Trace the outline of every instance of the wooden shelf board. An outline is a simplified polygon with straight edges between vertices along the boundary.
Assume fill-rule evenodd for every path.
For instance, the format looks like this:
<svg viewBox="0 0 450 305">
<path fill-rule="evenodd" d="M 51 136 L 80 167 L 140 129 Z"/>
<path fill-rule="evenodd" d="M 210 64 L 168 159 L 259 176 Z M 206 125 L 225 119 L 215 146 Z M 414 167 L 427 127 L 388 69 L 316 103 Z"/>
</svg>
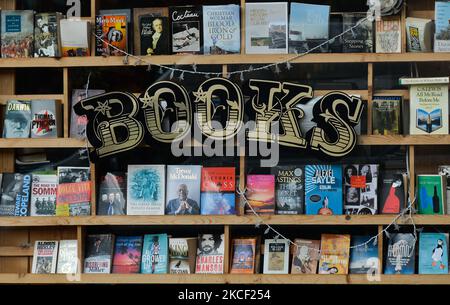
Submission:
<svg viewBox="0 0 450 305">
<path fill-rule="evenodd" d="M 44 138 L 40 139 L 34 138 L 24 138 L 10 139 L 0 138 L 0 148 L 81 148 L 86 147 L 86 142 L 84 141 L 72 138 Z"/>
</svg>

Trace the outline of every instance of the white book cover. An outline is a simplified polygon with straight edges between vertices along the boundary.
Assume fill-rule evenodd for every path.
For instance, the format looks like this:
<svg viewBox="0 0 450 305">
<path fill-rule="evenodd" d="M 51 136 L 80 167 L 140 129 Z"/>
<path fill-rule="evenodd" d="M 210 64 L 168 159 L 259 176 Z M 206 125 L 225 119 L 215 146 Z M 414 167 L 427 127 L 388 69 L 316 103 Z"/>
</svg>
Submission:
<svg viewBox="0 0 450 305">
<path fill-rule="evenodd" d="M 85 20 L 73 19 L 62 19 L 60 22 L 61 45 L 63 53 L 63 56 L 89 56 L 89 49 L 90 29 L 90 25 L 89 21 Z M 69 55 L 66 53 L 73 52 L 73 54 Z M 85 50 L 81 53 L 80 50 Z"/>
<path fill-rule="evenodd" d="M 380 19 L 381 20 L 376 20 L 375 24 L 376 32 L 376 53 L 401 53 L 402 31 L 401 20 L 400 16 L 387 16 Z"/>
<path fill-rule="evenodd" d="M 433 21 L 429 19 L 426 19 L 409 17 L 406 20 L 407 46 L 408 52 L 432 52 L 433 28 Z"/>
<path fill-rule="evenodd" d="M 72 274 L 77 273 L 78 261 L 77 244 L 77 240 L 61 240 L 59 245 L 59 249 L 57 267 L 57 273 L 62 274 Z"/>
<path fill-rule="evenodd" d="M 289 241 L 284 239 L 265 239 L 264 259 L 263 274 L 289 274 Z"/>
<path fill-rule="evenodd" d="M 127 215 L 164 215 L 165 199 L 165 165 L 128 165 L 127 194 Z"/>
<path fill-rule="evenodd" d="M 269 2 L 267 3 L 246 3 L 246 25 L 245 23 L 246 51 L 247 54 L 288 54 L 288 2 Z"/>
<path fill-rule="evenodd" d="M 32 179 L 31 197 L 30 216 L 55 216 L 56 210 L 56 195 L 58 184 L 58 175 L 49 175 L 33 174 Z"/>
<path fill-rule="evenodd" d="M 56 272 L 57 261 L 58 247 L 58 241 L 41 241 L 39 240 L 35 242 L 33 259 L 32 268 L 32 274 L 48 274 Z"/>
<path fill-rule="evenodd" d="M 435 20 L 436 26 L 435 31 L 435 35 L 434 52 L 450 52 L 450 1 L 435 1 Z"/>
</svg>

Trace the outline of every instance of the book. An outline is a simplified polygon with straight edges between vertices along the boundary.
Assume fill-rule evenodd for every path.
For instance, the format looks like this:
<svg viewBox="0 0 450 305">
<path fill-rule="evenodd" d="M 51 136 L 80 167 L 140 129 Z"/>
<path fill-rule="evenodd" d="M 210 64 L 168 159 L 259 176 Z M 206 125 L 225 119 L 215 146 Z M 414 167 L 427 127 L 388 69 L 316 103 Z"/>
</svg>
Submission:
<svg viewBox="0 0 450 305">
<path fill-rule="evenodd" d="M 115 241 L 113 262 L 112 269 L 112 273 L 119 273 L 123 274 L 134 273 L 139 273 L 140 271 L 142 251 L 142 236 L 118 236 Z"/>
<path fill-rule="evenodd" d="M 440 175 L 417 175 L 417 198 L 418 214 L 427 214 L 431 215 L 436 214 L 446 214 L 446 178 Z"/>
<path fill-rule="evenodd" d="M 288 6 L 287 2 L 266 2 L 262 3 L 245 3 L 245 32 L 246 46 L 245 50 L 247 54 L 284 54 L 288 53 Z"/>
<path fill-rule="evenodd" d="M 407 191 L 406 184 L 407 186 L 407 179 L 406 175 L 395 171 L 384 171 L 381 180 L 381 187 L 380 208 L 379 210 L 381 214 L 397 214 L 401 212 L 406 206 Z"/>
<path fill-rule="evenodd" d="M 388 242 L 388 246 L 384 274 L 414 274 L 415 260 L 415 239 L 413 234 L 409 233 L 391 233 Z"/>
<path fill-rule="evenodd" d="M 6 109 L 4 117 L 3 138 L 26 138 L 30 137 L 31 123 L 31 106 L 30 101 L 8 100 L 6 105 Z"/>
<path fill-rule="evenodd" d="M 32 175 L 28 174 L 12 173 L 3 173 L 2 182 L 2 191 L 0 205 L 0 216 L 28 216 L 29 212 L 29 204 L 31 187 L 32 179 Z"/>
<path fill-rule="evenodd" d="M 112 56 L 123 56 L 128 50 L 128 40 L 127 15 L 101 15 L 96 17 L 96 34 L 102 38 L 96 37 L 96 46 L 95 55 L 98 56 L 105 54 Z"/>
<path fill-rule="evenodd" d="M 322 234 L 321 239 L 321 255 L 319 263 L 319 274 L 348 274 L 349 263 L 350 241 L 350 235 L 346 234 Z"/>
<path fill-rule="evenodd" d="M 126 173 L 122 172 L 107 172 L 105 175 L 100 177 L 100 182 L 98 194 L 97 211 L 97 215 L 126 215 L 127 181 Z"/>
<path fill-rule="evenodd" d="M 407 52 L 432 52 L 432 40 L 434 27 L 434 23 L 431 19 L 417 18 L 410 17 L 406 18 Z"/>
<path fill-rule="evenodd" d="M 202 52 L 203 41 L 202 8 L 201 6 L 174 6 L 169 8 L 169 15 L 171 27 L 171 34 L 172 38 L 171 45 L 173 54 L 182 53 L 188 53 L 201 54 Z"/>
<path fill-rule="evenodd" d="M 57 269 L 56 273 L 61 274 L 73 274 L 77 273 L 78 263 L 77 240 L 61 240 L 59 243 L 59 248 L 57 265 Z"/>
<path fill-rule="evenodd" d="M 87 235 L 85 245 L 86 249 L 84 263 L 84 273 L 111 273 L 112 258 L 114 246 L 114 240 L 115 238 L 113 234 L 94 234 L 92 235 Z"/>
<path fill-rule="evenodd" d="M 425 233 L 421 232 L 419 235 L 419 253 L 418 274 L 449 274 L 448 263 L 448 242 L 449 238 L 448 233 Z"/>
<path fill-rule="evenodd" d="M 258 175 L 247 175 L 247 188 L 246 193 L 247 203 L 248 203 L 245 207 L 245 213 L 247 214 L 254 215 L 253 211 L 258 214 L 274 214 L 275 210 L 275 175 Z"/>
<path fill-rule="evenodd" d="M 133 8 L 133 13 L 132 11 L 133 19 L 134 30 L 133 34 L 134 42 L 134 46 L 133 44 L 135 54 L 140 55 L 146 55 L 145 50 L 141 51 L 141 44 L 140 27 L 136 26 L 136 25 L 140 24 L 140 19 L 142 16 L 161 17 L 168 17 L 169 13 L 167 7 L 148 7 L 144 8 Z"/>
<path fill-rule="evenodd" d="M 141 55 L 162 55 L 171 54 L 170 49 L 170 33 L 169 21 L 168 17 L 143 15 L 139 17 L 140 39 L 140 45 Z"/>
<path fill-rule="evenodd" d="M 58 101 L 54 100 L 33 100 L 31 103 L 31 138 L 56 138 L 62 135 L 61 105 Z"/>
<path fill-rule="evenodd" d="M 70 134 L 70 138 L 76 138 L 82 140 L 86 139 L 86 134 L 87 118 L 85 115 L 81 116 L 77 115 L 74 110 L 74 106 L 82 100 L 93 96 L 98 95 L 105 93 L 105 90 L 95 90 L 89 89 L 91 90 L 81 89 L 75 89 L 72 91 L 71 106 L 71 111 Z"/>
<path fill-rule="evenodd" d="M 315 47 L 314 52 L 328 52 L 328 44 L 324 44 L 329 38 L 329 26 L 330 6 L 326 5 L 308 4 L 291 2 L 290 5 L 289 32 L 289 53 L 302 53 L 309 52 Z"/>
<path fill-rule="evenodd" d="M 291 270 L 291 274 L 317 274 L 317 268 L 320 255 L 320 240 L 295 239 L 293 249 L 294 249 Z"/>
<path fill-rule="evenodd" d="M 30 216 L 55 216 L 56 212 L 56 195 L 58 184 L 58 179 L 57 175 L 39 174 L 34 174 L 32 177 L 31 198 L 30 201 Z"/>
<path fill-rule="evenodd" d="M 435 1 L 435 31 L 434 48 L 434 52 L 450 52 L 450 2 L 448 1 Z"/>
<path fill-rule="evenodd" d="M 439 174 L 445 177 L 446 181 L 446 195 L 447 209 L 447 213 L 450 213 L 450 165 L 440 165 L 439 167 L 438 165 L 438 170 Z"/>
<path fill-rule="evenodd" d="M 74 18 L 70 18 L 68 19 L 62 19 L 60 22 L 60 31 L 61 41 L 62 57 L 79 57 L 90 56 L 90 22 L 87 20 L 82 20 Z"/>
<path fill-rule="evenodd" d="M 200 212 L 200 197 L 201 175 L 201 166 L 197 165 L 167 165 L 167 188 L 166 195 L 167 193 L 165 215 L 198 215 Z"/>
<path fill-rule="evenodd" d="M 105 9 L 99 10 L 99 15 L 103 16 L 110 15 L 122 15 L 126 16 L 127 23 L 126 26 L 127 29 L 133 29 L 133 26 L 138 24 L 136 23 L 132 23 L 134 17 L 133 14 L 133 10 L 131 9 L 126 8 L 124 9 Z M 129 53 L 133 54 L 134 52 L 133 43 L 134 39 L 133 34 L 135 33 L 131 30 L 127 30 L 127 49 Z"/>
<path fill-rule="evenodd" d="M 90 169 L 89 167 L 68 167 L 58 166 L 57 170 L 58 182 L 56 208 L 56 216 L 83 216 L 90 215 L 91 211 L 91 206 L 90 202 L 91 198 L 91 192 Z"/>
<path fill-rule="evenodd" d="M 402 35 L 401 16 L 397 15 L 398 16 L 384 16 L 379 19 L 375 21 L 375 45 L 376 53 L 401 53 L 402 51 L 401 47 L 402 39 Z"/>
<path fill-rule="evenodd" d="M 197 253 L 195 273 L 200 274 L 222 274 L 224 265 L 224 234 L 199 234 L 198 238 L 197 247 Z"/>
<path fill-rule="evenodd" d="M 197 246 L 197 238 L 169 238 L 169 274 L 190 274 L 195 273 L 196 260 Z"/>
<path fill-rule="evenodd" d="M 263 274 L 289 274 L 289 241 L 284 239 L 266 239 L 264 245 L 264 257 Z"/>
<path fill-rule="evenodd" d="M 346 53 L 373 53 L 373 22 L 366 19 L 364 21 L 360 21 L 368 16 L 366 13 L 343 13 L 343 31 L 346 33 L 342 36 L 343 52 Z M 361 23 L 357 26 L 356 26 L 359 21 Z M 354 28 L 351 30 L 349 29 Z"/>
<path fill-rule="evenodd" d="M 1 34 L 0 32 L 1 39 L 1 58 L 16 58 L 33 57 L 33 39 L 34 11 L 30 10 L 1 10 Z"/>
<path fill-rule="evenodd" d="M 255 262 L 256 238 L 237 238 L 232 240 L 232 261 L 230 271 L 230 273 L 245 274 L 255 274 Z"/>
<path fill-rule="evenodd" d="M 305 213 L 311 215 L 339 215 L 343 214 L 343 210 L 342 175 L 342 167 L 339 165 L 306 165 L 305 170 L 305 207 L 306 205 Z"/>
<path fill-rule="evenodd" d="M 379 264 L 378 249 L 378 245 L 371 242 L 365 243 L 370 240 L 371 236 L 365 235 L 353 235 L 351 238 L 351 242 L 350 261 L 349 268 L 350 274 L 365 274 L 370 275 L 379 273 Z"/>
<path fill-rule="evenodd" d="M 55 273 L 57 264 L 58 245 L 58 241 L 52 241 L 36 240 L 34 246 L 34 250 L 32 266 L 32 274 L 48 274 Z"/>
<path fill-rule="evenodd" d="M 226 215 L 235 214 L 235 192 L 236 188 L 235 173 L 235 167 L 203 167 L 201 171 L 201 215 Z"/>
<path fill-rule="evenodd" d="M 275 210 L 276 214 L 304 214 L 304 166 L 278 166 L 272 168 L 272 172 L 275 176 L 275 199 L 276 205 Z"/>
<path fill-rule="evenodd" d="M 126 207 L 127 215 L 164 215 L 165 191 L 165 165 L 128 165 L 127 190 L 127 203 Z"/>
<path fill-rule="evenodd" d="M 35 15 L 34 22 L 34 57 L 61 57 L 60 25 L 59 27 L 60 20 L 64 17 L 61 13 L 56 12 L 54 13 L 40 13 Z"/>
<path fill-rule="evenodd" d="M 401 112 L 402 96 L 373 96 L 372 101 L 372 134 L 377 135 L 397 135 L 401 134 Z"/>
<path fill-rule="evenodd" d="M 344 210 L 345 214 L 370 215 L 378 214 L 378 186 L 379 164 L 350 164 L 348 165 L 344 165 L 343 171 L 344 177 Z"/>
<path fill-rule="evenodd" d="M 168 273 L 168 238 L 167 234 L 145 234 L 144 238 L 142 254 L 141 273 L 146 274 L 164 274 Z"/>
<path fill-rule="evenodd" d="M 203 5 L 203 29 L 204 45 L 203 44 L 204 54 L 231 54 L 240 53 L 240 6 L 235 4 L 230 4 L 226 5 Z"/>
</svg>

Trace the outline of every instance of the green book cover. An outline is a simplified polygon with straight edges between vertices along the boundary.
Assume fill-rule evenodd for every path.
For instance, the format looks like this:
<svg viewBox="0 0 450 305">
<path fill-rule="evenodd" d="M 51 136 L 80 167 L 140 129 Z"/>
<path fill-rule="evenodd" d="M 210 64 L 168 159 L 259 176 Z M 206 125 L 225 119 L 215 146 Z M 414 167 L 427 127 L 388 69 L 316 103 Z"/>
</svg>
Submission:
<svg viewBox="0 0 450 305">
<path fill-rule="evenodd" d="M 445 187 L 443 177 L 439 175 L 418 175 L 417 180 L 417 198 L 418 202 L 419 214 L 445 214 L 444 203 L 445 205 L 445 197 L 444 191 Z"/>
</svg>

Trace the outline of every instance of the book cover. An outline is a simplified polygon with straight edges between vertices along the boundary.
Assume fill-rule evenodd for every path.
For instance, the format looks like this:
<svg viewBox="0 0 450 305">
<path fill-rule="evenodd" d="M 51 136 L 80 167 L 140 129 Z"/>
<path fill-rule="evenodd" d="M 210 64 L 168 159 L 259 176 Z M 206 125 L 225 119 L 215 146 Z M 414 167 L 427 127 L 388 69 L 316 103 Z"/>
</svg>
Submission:
<svg viewBox="0 0 450 305">
<path fill-rule="evenodd" d="M 263 3 L 245 3 L 245 15 L 246 21 L 245 26 L 246 48 L 245 50 L 247 54 L 284 54 L 288 53 L 288 6 L 287 2 L 267 2 Z"/>
<path fill-rule="evenodd" d="M 197 251 L 196 266 L 195 273 L 202 274 L 223 274 L 224 256 L 224 234 L 199 234 L 198 239 L 197 246 Z"/>
<path fill-rule="evenodd" d="M 417 198 L 418 214 L 427 214 L 431 215 L 436 214 L 441 214 L 441 215 L 446 213 L 446 180 L 443 176 L 439 175 L 417 175 Z"/>
<path fill-rule="evenodd" d="M 373 96 L 372 103 L 372 134 L 377 135 L 396 135 L 401 134 L 401 112 L 402 96 Z"/>
<path fill-rule="evenodd" d="M 264 252 L 264 257 L 263 274 L 289 274 L 289 241 L 284 239 L 266 239 L 264 245 L 265 243 Z"/>
<path fill-rule="evenodd" d="M 415 244 L 414 235 L 410 233 L 391 233 L 388 242 L 388 248 L 386 257 L 386 261 L 384 274 L 414 274 L 415 266 Z"/>
<path fill-rule="evenodd" d="M 30 138 L 31 122 L 31 105 L 30 101 L 8 100 L 6 105 L 6 109 L 4 117 L 3 138 Z"/>
<path fill-rule="evenodd" d="M 132 13 L 133 17 L 133 26 L 134 30 L 133 34 L 134 44 L 134 53 L 138 55 L 146 55 L 146 52 L 141 50 L 140 45 L 141 47 L 141 42 L 140 29 L 137 25 L 140 23 L 139 19 L 143 16 L 162 17 L 169 17 L 168 7 L 149 7 L 147 8 L 134 8 Z"/>
<path fill-rule="evenodd" d="M 450 1 L 435 1 L 435 31 L 434 52 L 450 52 Z"/>
<path fill-rule="evenodd" d="M 55 216 L 56 212 L 56 195 L 58 184 L 58 179 L 57 175 L 38 174 L 34 174 L 32 177 L 31 198 L 30 201 L 31 204 L 30 209 L 30 216 Z"/>
<path fill-rule="evenodd" d="M 63 167 L 59 166 L 57 169 L 58 178 L 58 182 L 56 208 L 56 216 L 86 216 L 91 214 L 91 206 L 90 202 L 91 198 L 91 192 L 90 169 L 89 167 Z"/>
<path fill-rule="evenodd" d="M 433 39 L 434 24 L 432 20 L 428 19 L 408 17 L 406 20 L 407 47 L 407 52 L 432 52 L 432 43 Z"/>
<path fill-rule="evenodd" d="M 114 235 L 110 234 L 95 234 L 93 235 L 87 235 L 85 245 L 86 249 L 84 263 L 84 273 L 111 273 L 111 269 L 114 243 Z"/>
<path fill-rule="evenodd" d="M 34 11 L 30 10 L 2 10 L 0 20 L 1 18 L 1 58 L 16 58 L 33 57 L 33 41 Z"/>
<path fill-rule="evenodd" d="M 407 193 L 406 187 L 407 183 L 406 176 L 401 173 L 389 171 L 384 171 L 381 180 L 381 187 L 380 210 L 380 214 L 398 214 L 405 208 L 406 204 Z"/>
<path fill-rule="evenodd" d="M 350 164 L 348 165 L 344 165 L 343 169 L 344 179 L 344 210 L 345 214 L 368 215 L 374 215 L 378 213 L 378 184 L 379 164 Z"/>
<path fill-rule="evenodd" d="M 126 207 L 127 215 L 164 215 L 165 191 L 165 165 L 128 165 L 127 192 L 127 205 Z"/>
<path fill-rule="evenodd" d="M 61 13 L 41 13 L 35 15 L 34 22 L 34 57 L 61 57 L 61 53 L 60 30 L 59 23 L 63 16 Z"/>
<path fill-rule="evenodd" d="M 367 235 L 353 235 L 351 238 L 350 264 L 349 266 L 350 274 L 375 274 L 379 273 L 379 267 L 378 246 L 372 242 L 365 244 L 372 237 Z"/>
<path fill-rule="evenodd" d="M 235 214 L 235 191 L 236 187 L 235 174 L 235 167 L 203 167 L 201 173 L 202 173 L 201 180 L 201 215 L 226 215 Z"/>
<path fill-rule="evenodd" d="M 34 247 L 34 252 L 32 266 L 32 274 L 48 274 L 55 273 L 57 264 L 58 245 L 59 241 L 48 241 L 36 240 Z"/>
<path fill-rule="evenodd" d="M 304 167 L 300 166 L 278 166 L 273 168 L 272 167 L 272 172 L 275 176 L 275 198 L 276 206 L 275 210 L 276 214 L 304 214 Z"/>
<path fill-rule="evenodd" d="M 401 53 L 402 31 L 401 20 L 401 16 L 397 15 L 398 16 L 384 16 L 379 19 L 375 21 L 376 40 L 375 43 L 376 53 Z"/>
<path fill-rule="evenodd" d="M 98 95 L 105 93 L 105 90 L 96 90 L 76 89 L 72 91 L 71 107 L 70 137 L 75 138 L 82 140 L 86 139 L 86 134 L 87 116 L 80 116 L 76 114 L 74 110 L 74 106 L 82 100 L 93 96 Z"/>
<path fill-rule="evenodd" d="M 200 212 L 200 198 L 201 176 L 201 172 L 202 166 L 196 165 L 167 165 L 167 187 L 166 210 L 166 215 L 198 215 Z"/>
<path fill-rule="evenodd" d="M 445 177 L 447 183 L 446 184 L 446 195 L 447 209 L 447 213 L 450 213 L 450 206 L 449 208 L 450 202 L 450 165 L 440 165 L 439 167 L 438 165 L 438 170 L 439 174 Z"/>
<path fill-rule="evenodd" d="M 116 239 L 114 249 L 114 256 L 113 260 L 112 273 L 119 273 L 123 274 L 134 273 L 139 273 L 140 271 L 142 250 L 142 236 L 118 236 Z"/>
<path fill-rule="evenodd" d="M 320 256 L 320 240 L 295 239 L 294 241 L 295 245 L 293 247 L 293 255 L 291 271 L 292 274 L 317 274 L 317 268 Z"/>
<path fill-rule="evenodd" d="M 196 260 L 197 248 L 197 239 L 199 239 L 195 237 L 193 238 L 169 238 L 169 274 L 191 274 L 195 273 Z"/>
<path fill-rule="evenodd" d="M 423 233 L 423 232 L 419 234 L 419 274 L 449 274 L 448 265 L 448 233 Z"/>
<path fill-rule="evenodd" d="M 29 212 L 29 205 L 32 180 L 32 175 L 28 174 L 12 173 L 4 173 L 2 180 L 2 191 L 0 205 L 0 216 L 28 216 Z"/>
<path fill-rule="evenodd" d="M 56 273 L 61 274 L 73 274 L 77 273 L 78 263 L 77 240 L 61 240 L 59 243 L 59 249 L 58 256 L 57 269 Z"/>
<path fill-rule="evenodd" d="M 60 104 L 55 100 L 33 100 L 31 103 L 31 138 L 56 138 L 61 135 L 62 128 L 61 113 Z"/>
<path fill-rule="evenodd" d="M 232 240 L 232 261 L 230 271 L 230 273 L 247 274 L 255 274 L 255 262 L 256 238 L 238 238 Z"/>
<path fill-rule="evenodd" d="M 306 165 L 305 170 L 305 198 L 306 214 L 313 215 L 339 215 L 343 214 L 342 173 L 342 167 L 339 165 Z"/>
<path fill-rule="evenodd" d="M 170 49 L 170 37 L 171 33 L 170 30 L 168 17 L 143 15 L 139 17 L 140 39 L 140 45 L 141 55 L 162 55 L 171 54 Z"/>
<path fill-rule="evenodd" d="M 348 274 L 349 263 L 350 241 L 350 235 L 346 234 L 322 234 L 321 239 L 321 255 L 319 263 L 319 274 Z"/>
<path fill-rule="evenodd" d="M 240 53 L 240 6 L 235 4 L 231 4 L 227 5 L 203 5 L 203 22 L 204 54 L 229 54 Z"/>
<path fill-rule="evenodd" d="M 289 53 L 305 53 L 322 44 L 329 39 L 329 28 L 330 6 L 326 5 L 308 4 L 291 2 L 290 5 L 289 32 Z M 328 52 L 328 44 L 325 44 L 313 51 L 315 52 Z"/>
<path fill-rule="evenodd" d="M 259 214 L 274 214 L 275 208 L 275 175 L 258 175 L 247 175 L 247 188 L 246 195 L 248 203 L 251 205 L 251 209 L 247 204 L 245 207 L 245 213 L 252 215 L 254 214 L 252 209 Z"/>
<path fill-rule="evenodd" d="M 108 15 L 122 15 L 126 16 L 127 23 L 126 26 L 127 29 L 133 29 L 134 24 L 135 25 L 137 26 L 137 23 L 132 23 L 134 16 L 133 17 L 133 12 L 134 10 L 126 8 L 122 9 L 103 9 L 99 10 L 99 14 L 103 16 Z M 133 54 L 134 52 L 133 44 L 134 38 L 134 31 L 130 30 L 128 30 L 127 33 L 127 48 L 129 53 Z"/>
<path fill-rule="evenodd" d="M 353 27 L 362 19 L 367 17 L 367 13 L 343 13 L 343 32 L 348 31 L 342 36 L 343 46 L 343 53 L 373 53 L 373 22 L 366 19 L 359 26 Z M 348 30 L 352 28 L 355 27 L 351 30 Z"/>
<path fill-rule="evenodd" d="M 125 55 L 124 52 L 128 52 L 128 42 L 127 15 L 101 15 L 101 18 L 96 17 L 96 33 L 101 33 L 101 37 L 102 41 L 98 38 L 96 44 L 96 56 L 100 56 L 104 54 L 112 56 L 121 56 Z"/>
<path fill-rule="evenodd" d="M 68 19 L 62 19 L 60 22 L 60 31 L 61 41 L 62 57 L 79 57 L 90 56 L 90 23 L 88 20 Z"/>
<path fill-rule="evenodd" d="M 144 238 L 142 254 L 141 273 L 146 274 L 164 274 L 168 273 L 168 238 L 167 234 L 145 234 Z"/>
<path fill-rule="evenodd" d="M 105 175 L 100 177 L 100 182 L 98 194 L 97 211 L 97 215 L 126 215 L 127 182 L 127 178 L 126 173 L 122 172 L 107 172 Z"/>
<path fill-rule="evenodd" d="M 172 40 L 171 42 L 173 54 L 182 53 L 189 53 L 200 54 L 202 53 L 203 39 L 202 31 L 203 27 L 202 22 L 202 6 L 174 6 L 169 8 L 169 16 L 171 27 L 171 32 Z"/>
</svg>

